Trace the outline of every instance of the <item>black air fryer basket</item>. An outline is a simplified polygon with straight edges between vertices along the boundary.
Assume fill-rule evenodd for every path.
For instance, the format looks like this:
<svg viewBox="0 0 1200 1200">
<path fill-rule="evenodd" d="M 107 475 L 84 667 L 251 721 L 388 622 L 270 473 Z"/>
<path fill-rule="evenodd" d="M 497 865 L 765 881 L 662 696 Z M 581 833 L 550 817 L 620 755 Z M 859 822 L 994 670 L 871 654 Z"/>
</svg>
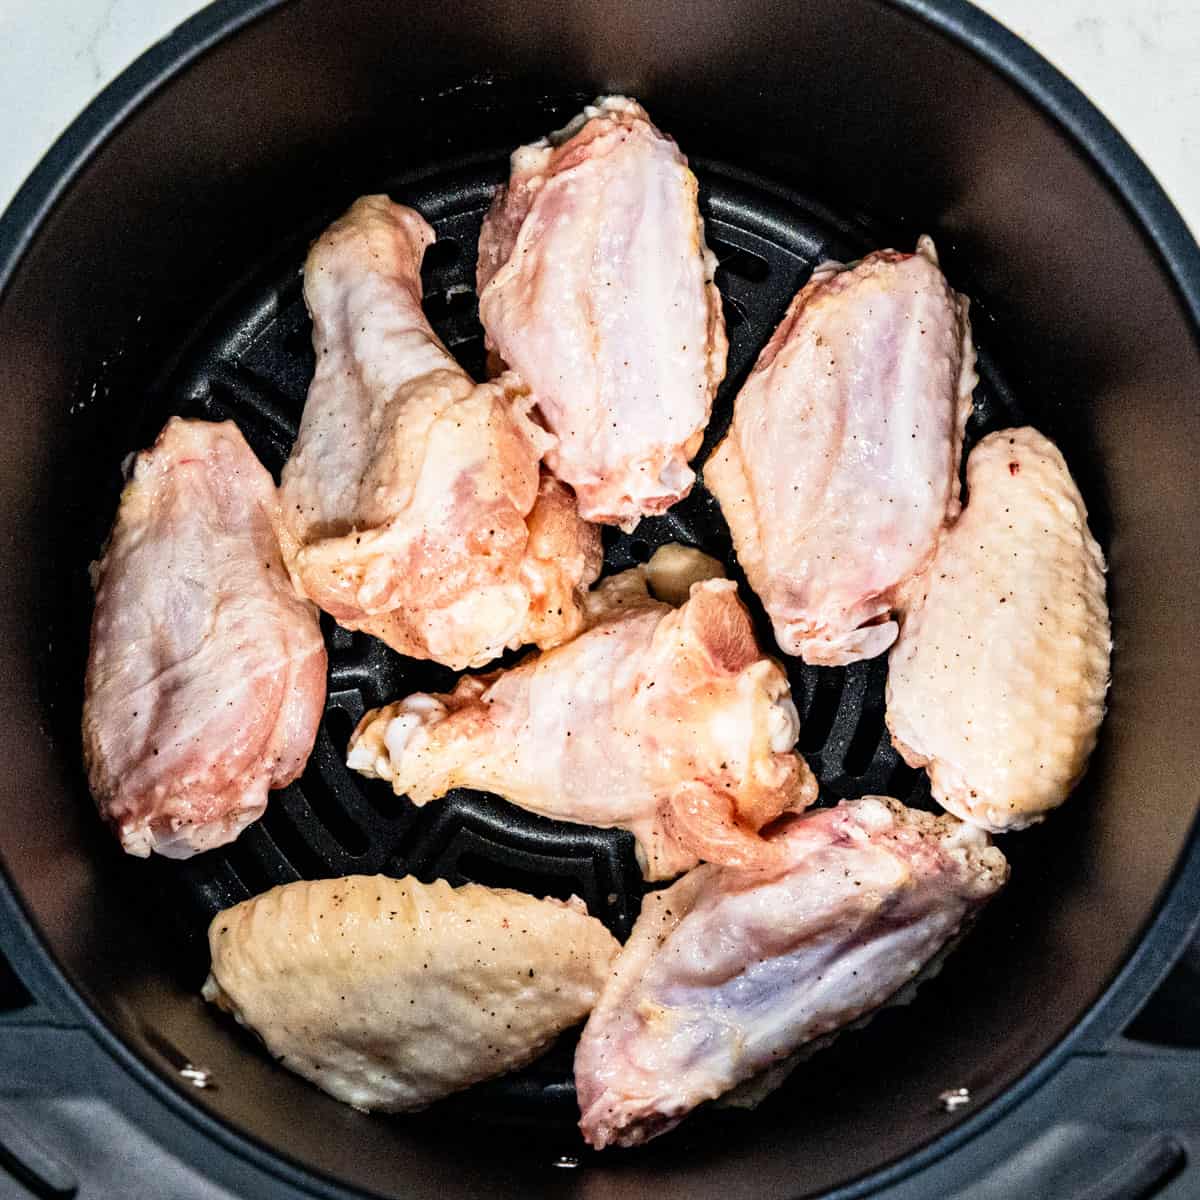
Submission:
<svg viewBox="0 0 1200 1200">
<path fill-rule="evenodd" d="M 1198 836 L 1200 532 L 1200 253 L 1144 167 L 1084 99 L 1033 53 L 965 3 L 864 0 L 561 3 L 227 2 L 210 7 L 137 62 L 90 107 L 47 156 L 0 223 L 0 400 L 8 416 L 3 447 L 5 776 L 0 797 L 0 948 L 16 974 L 0 978 L 0 1163 L 35 1196 L 284 1196 L 678 1198 L 818 1195 L 1108 1197 L 1197 1194 L 1187 1156 L 1200 1152 L 1200 1053 L 1146 1037 L 1200 1045 L 1200 954 L 1186 960 L 1129 1037 L 1121 1033 L 1183 949 L 1200 908 Z M 464 791 L 419 811 L 344 767 L 347 737 L 364 710 L 417 689 L 446 690 L 455 675 L 323 622 L 331 659 L 327 710 L 308 769 L 234 845 L 185 862 L 127 860 L 95 817 L 80 763 L 78 724 L 91 597 L 87 569 L 112 523 L 125 453 L 149 443 L 169 414 L 234 419 L 276 477 L 294 437 L 313 361 L 298 272 L 309 241 L 359 193 L 382 190 L 422 211 L 439 233 L 425 264 L 426 312 L 452 351 L 479 377 L 484 353 L 472 288 L 479 223 L 512 148 L 562 124 L 596 93 L 635 94 L 693 162 L 731 339 L 729 370 L 700 459 L 723 433 L 738 386 L 795 291 L 817 262 L 934 235 L 950 282 L 970 296 L 982 376 L 967 442 L 1006 424 L 1035 423 L 1063 446 L 1108 557 L 1116 649 L 1110 711 L 1091 770 L 1073 800 L 1041 828 L 1003 839 L 1013 882 L 913 1005 L 888 1011 L 807 1063 L 755 1114 L 704 1112 L 640 1151 L 589 1154 L 576 1134 L 570 1036 L 535 1065 L 404 1119 L 357 1115 L 290 1075 L 197 997 L 207 966 L 206 925 L 217 909 L 286 880 L 379 871 L 577 895 L 623 939 L 637 914 L 642 888 L 629 835 L 536 819 L 490 796 Z M 828 799 L 881 792 L 930 807 L 927 783 L 892 751 L 883 723 L 884 659 L 838 670 L 789 665 L 804 751 Z M 668 515 L 605 537 L 606 571 L 644 561 L 658 544 L 679 539 L 733 561 L 721 513 L 701 485 Z"/>
</svg>

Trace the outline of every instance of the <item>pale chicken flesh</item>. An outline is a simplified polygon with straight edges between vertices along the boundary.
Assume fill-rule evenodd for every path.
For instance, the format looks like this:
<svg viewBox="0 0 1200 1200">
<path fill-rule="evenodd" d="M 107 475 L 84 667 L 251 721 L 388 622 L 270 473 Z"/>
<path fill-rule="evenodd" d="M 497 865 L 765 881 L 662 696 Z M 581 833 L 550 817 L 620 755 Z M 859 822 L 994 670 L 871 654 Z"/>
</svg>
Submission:
<svg viewBox="0 0 1200 1200">
<path fill-rule="evenodd" d="M 378 195 L 361 199 L 314 244 L 305 266 L 305 299 L 312 316 L 317 363 L 296 444 L 283 473 L 281 499 L 286 528 L 285 556 L 296 587 L 347 628 L 367 631 L 402 653 L 459 668 L 485 664 L 506 650 L 529 642 L 548 647 L 571 636 L 580 624 L 579 593 L 595 579 L 601 562 L 598 532 L 580 520 L 569 489 L 538 472 L 540 459 L 553 440 L 527 416 L 532 400 L 512 375 L 477 386 L 435 336 L 422 311 L 421 260 L 435 234 L 419 214 Z"/>
<path fill-rule="evenodd" d="M 1084 770 L 1104 714 L 1111 646 L 1102 552 L 1089 531 L 1084 503 L 1059 450 L 1033 428 L 1017 428 L 989 434 L 970 454 L 967 467 L 968 503 L 960 519 L 944 538 L 890 654 L 886 714 L 893 742 L 909 764 L 927 768 L 934 797 L 948 810 L 993 832 L 1025 827 L 1062 803 Z"/>
<path fill-rule="evenodd" d="M 315 608 L 295 595 L 281 559 L 277 532 L 279 517 L 274 483 L 233 424 L 174 419 L 168 422 L 153 447 L 137 456 L 97 573 L 97 590 L 85 684 L 83 741 L 90 786 L 103 817 L 113 826 L 126 852 L 184 857 L 231 841 L 266 809 L 268 791 L 299 777 L 314 742 L 326 694 L 326 655 Z"/>
<path fill-rule="evenodd" d="M 695 178 L 675 143 L 661 133 L 634 100 L 607 96 L 588 108 L 562 132 L 513 153 L 509 184 L 498 193 L 485 221 L 479 248 L 478 279 L 481 319 L 491 348 L 531 387 L 541 420 L 557 439 L 545 458 L 556 475 L 573 486 L 586 519 L 632 528 L 641 516 L 663 512 L 689 492 L 695 476 L 688 462 L 698 451 L 725 366 L 727 345 L 720 297 L 713 278 L 717 261 L 705 246 Z"/>
<path fill-rule="evenodd" d="M 443 881 L 425 885 L 411 878 L 353 877 L 289 883 L 219 913 L 208 928 L 212 968 L 202 993 L 256 1033 L 276 1060 L 338 1099 L 364 1110 L 404 1111 L 422 1107 L 450 1093 L 531 1062 L 564 1030 L 582 1020 L 593 1006 L 620 945 L 575 897 L 566 903 L 472 884 L 455 889 Z"/>
<path fill-rule="evenodd" d="M 826 262 L 797 294 L 736 399 L 731 428 L 704 468 L 705 483 L 719 501 L 747 579 L 766 607 L 781 649 L 813 665 L 844 665 L 880 654 L 894 642 L 904 587 L 930 562 L 944 528 L 959 512 L 958 472 L 963 435 L 976 378 L 966 299 L 952 291 L 938 267 L 932 242 L 922 237 L 915 255 L 878 250 L 851 267 Z"/>
<path fill-rule="evenodd" d="M 755 862 L 775 852 L 755 831 L 784 811 L 804 808 L 816 798 L 816 780 L 794 748 L 800 726 L 783 670 L 759 650 L 748 614 L 730 580 L 697 582 L 684 606 L 676 610 L 648 596 L 640 569 L 607 580 L 590 598 L 589 628 L 570 643 L 488 676 L 464 678 L 450 695 L 418 694 L 365 715 L 350 742 L 349 765 L 366 775 L 390 780 L 394 790 L 420 806 L 459 786 L 489 790 L 546 817 L 633 831 L 649 879 L 669 878 L 701 860 Z"/>
<path fill-rule="evenodd" d="M 704 865 L 665 890 L 650 894 L 581 1037 L 574 1063 L 583 1137 L 594 1147 L 639 1144 L 674 1127 L 691 1110 L 784 1061 L 802 1046 L 862 1018 L 911 982 L 1007 878 L 1007 863 L 982 831 L 954 820 L 911 810 L 890 798 L 868 797 L 790 819 L 775 835 L 786 861 L 768 872 Z"/>
</svg>

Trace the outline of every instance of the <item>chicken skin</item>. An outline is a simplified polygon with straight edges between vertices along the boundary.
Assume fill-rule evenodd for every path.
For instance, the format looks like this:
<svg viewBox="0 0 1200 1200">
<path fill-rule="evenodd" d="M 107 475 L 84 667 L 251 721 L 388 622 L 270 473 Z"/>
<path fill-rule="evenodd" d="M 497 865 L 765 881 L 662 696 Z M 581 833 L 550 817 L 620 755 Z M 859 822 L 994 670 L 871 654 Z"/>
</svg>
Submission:
<svg viewBox="0 0 1200 1200">
<path fill-rule="evenodd" d="M 422 1107 L 450 1093 L 533 1061 L 562 1031 L 584 1018 L 594 1004 L 620 945 L 575 897 L 566 903 L 472 884 L 454 889 L 442 880 L 426 885 L 409 878 L 356 876 L 286 884 L 217 914 L 208 929 L 212 968 L 202 993 L 255 1032 L 278 1061 L 338 1099 L 364 1110 L 403 1111 Z"/>
<path fill-rule="evenodd" d="M 1111 645 L 1102 552 L 1089 531 L 1083 500 L 1058 449 L 1033 428 L 1016 428 L 990 434 L 972 451 L 967 464 L 968 504 L 961 517 L 944 538 L 890 656 L 886 716 L 893 742 L 909 765 L 927 767 L 934 797 L 950 812 L 994 832 L 1026 827 L 1063 802 L 1084 771 L 1103 718 Z"/>
<path fill-rule="evenodd" d="M 776 851 L 755 832 L 783 811 L 804 808 L 816 798 L 816 781 L 794 748 L 800 727 L 783 669 L 758 649 L 749 617 L 730 580 L 695 583 L 687 602 L 677 610 L 648 596 L 641 569 L 608 579 L 590 598 L 589 629 L 571 642 L 489 676 L 464 678 L 450 695 L 419 694 L 366 714 L 351 738 L 348 763 L 364 775 L 389 779 L 396 793 L 422 805 L 460 786 L 492 791 L 527 809 L 554 818 L 633 831 L 647 878 L 667 879 L 701 860 L 756 863 Z"/>
<path fill-rule="evenodd" d="M 578 593 L 595 579 L 600 565 L 599 533 L 580 520 L 568 488 L 539 474 L 539 460 L 553 440 L 527 417 L 532 401 L 513 376 L 476 386 L 436 338 L 421 309 L 420 263 L 435 234 L 417 213 L 377 195 L 361 199 L 314 244 L 305 267 L 305 299 L 313 318 L 317 363 L 295 448 L 283 474 L 284 553 L 296 588 L 346 627 L 371 633 L 402 653 L 460 668 L 485 664 L 503 652 L 531 641 L 546 647 L 571 636 L 581 621 Z"/>
<path fill-rule="evenodd" d="M 932 241 L 922 238 L 914 255 L 879 250 L 850 267 L 826 262 L 797 294 L 737 398 L 731 428 L 704 468 L 704 478 L 729 524 L 739 562 L 769 613 L 780 649 L 811 664 L 837 666 L 876 656 L 893 644 L 899 627 L 891 617 L 905 587 L 931 561 L 943 529 L 959 512 L 958 472 L 964 429 L 977 376 L 965 298 L 952 291 L 939 269 Z"/>
<path fill-rule="evenodd" d="M 281 559 L 277 533 L 279 518 L 274 482 L 231 422 L 213 423 L 173 418 L 152 448 L 138 455 L 100 563 L 85 684 L 83 747 L 92 795 L 128 853 L 144 858 L 152 851 L 178 859 L 230 842 L 265 810 L 269 789 L 283 786 L 299 776 L 313 746 L 326 695 L 326 655 L 315 608 L 295 596 Z"/>
<path fill-rule="evenodd" d="M 870 797 L 796 817 L 773 836 L 786 854 L 782 864 L 767 872 L 703 865 L 667 889 L 650 894 L 581 1037 L 574 1063 L 582 1132 L 591 1146 L 636 1145 L 671 1129 L 692 1109 L 779 1063 L 812 1040 L 826 1036 L 879 1007 L 914 978 L 1007 878 L 1007 863 L 983 832 L 953 819 L 911 810 L 890 798 Z"/>
<path fill-rule="evenodd" d="M 562 131 L 513 153 L 510 182 L 497 194 L 481 233 L 478 267 L 480 314 L 490 345 L 533 391 L 541 420 L 557 439 L 545 459 L 556 475 L 574 488 L 584 518 L 631 529 L 641 516 L 663 512 L 690 491 L 695 475 L 687 463 L 698 451 L 725 365 L 727 346 L 721 302 L 714 280 L 716 261 L 705 245 L 695 178 L 674 141 L 660 133 L 638 103 L 620 96 L 599 99 Z"/>
</svg>

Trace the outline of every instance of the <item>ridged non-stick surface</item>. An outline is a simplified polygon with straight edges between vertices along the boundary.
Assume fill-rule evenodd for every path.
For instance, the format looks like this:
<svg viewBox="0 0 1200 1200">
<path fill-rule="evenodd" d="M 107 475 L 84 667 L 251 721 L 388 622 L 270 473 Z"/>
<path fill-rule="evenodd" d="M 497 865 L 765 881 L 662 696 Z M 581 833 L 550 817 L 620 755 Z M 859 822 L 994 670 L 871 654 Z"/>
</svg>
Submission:
<svg viewBox="0 0 1200 1200">
<path fill-rule="evenodd" d="M 512 886 L 540 895 L 580 895 L 620 939 L 628 936 L 644 891 L 630 835 L 546 820 L 485 794 L 460 790 L 420 810 L 394 796 L 386 783 L 366 780 L 345 768 L 349 733 L 365 710 L 415 691 L 450 689 L 457 675 L 443 667 L 401 657 L 370 636 L 348 632 L 322 617 L 330 661 L 327 709 L 311 760 L 300 780 L 272 796 L 266 816 L 227 848 L 156 869 L 180 918 L 185 955 L 206 966 L 205 929 L 216 911 L 278 883 L 304 878 L 375 872 Z M 717 255 L 730 345 L 728 370 L 700 456 L 701 463 L 727 427 L 737 389 L 794 293 L 821 259 L 852 259 L 873 248 L 872 230 L 841 225 L 816 207 L 714 164 L 697 162 L 708 243 Z M 314 360 L 299 278 L 304 248 L 297 245 L 294 257 L 247 289 L 200 341 L 171 388 L 174 412 L 236 422 L 277 479 L 296 433 Z M 840 669 L 816 668 L 785 659 L 802 725 L 799 746 L 819 779 L 824 800 L 885 792 L 922 807 L 930 803 L 926 776 L 907 768 L 890 745 L 883 719 L 886 657 Z M 475 252 L 482 216 L 508 165 L 501 155 L 472 167 L 393 186 L 392 195 L 420 210 L 439 235 L 424 264 L 425 309 L 434 328 L 467 369 L 482 378 L 484 353 L 474 288 Z M 718 506 L 700 483 L 686 500 L 662 517 L 644 520 L 630 536 L 605 529 L 605 573 L 646 560 L 656 546 L 672 540 L 695 545 L 725 561 L 754 614 L 762 644 L 775 652 L 769 625 L 739 571 Z M 562 1044 L 531 1069 L 473 1090 L 458 1102 L 487 1110 L 569 1117 L 573 1110 L 569 1044 Z M 968 446 L 986 431 L 1022 420 L 982 350 L 976 406 L 968 431 Z"/>
</svg>

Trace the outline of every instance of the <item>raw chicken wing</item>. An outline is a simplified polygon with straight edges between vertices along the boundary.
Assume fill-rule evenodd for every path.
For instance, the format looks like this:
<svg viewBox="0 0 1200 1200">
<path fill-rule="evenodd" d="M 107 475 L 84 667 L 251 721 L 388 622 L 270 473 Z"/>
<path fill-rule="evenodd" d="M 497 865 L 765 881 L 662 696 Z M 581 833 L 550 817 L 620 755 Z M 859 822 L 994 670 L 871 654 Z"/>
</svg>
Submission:
<svg viewBox="0 0 1200 1200">
<path fill-rule="evenodd" d="M 479 246 L 478 281 L 480 315 L 490 345 L 533 391 L 540 417 L 558 441 L 546 454 L 551 470 L 574 488 L 585 518 L 632 528 L 641 516 L 663 512 L 689 492 L 695 477 L 687 462 L 698 452 L 717 387 L 724 375 L 727 345 L 720 299 L 713 277 L 717 262 L 705 246 L 695 178 L 675 143 L 656 129 L 638 103 L 620 96 L 600 99 L 561 132 L 513 153 L 510 184 L 499 192 L 486 219 Z"/>
<path fill-rule="evenodd" d="M 725 564 L 693 547 L 673 542 L 659 547 L 644 565 L 644 578 L 647 590 L 655 598 L 676 607 L 685 603 L 689 597 L 692 585 L 707 579 L 726 578 Z"/>
<path fill-rule="evenodd" d="M 595 1147 L 639 1144 L 672 1128 L 692 1109 L 785 1060 L 799 1048 L 861 1018 L 911 982 L 1007 877 L 1007 863 L 985 834 L 950 817 L 933 817 L 886 798 L 870 797 L 796 817 L 774 835 L 785 855 L 784 863 L 769 872 L 702 865 L 669 888 L 649 895 L 580 1040 L 574 1065 L 584 1138 Z"/>
<path fill-rule="evenodd" d="M 931 240 L 922 238 L 914 255 L 879 250 L 852 267 L 823 263 L 798 293 L 737 398 L 732 426 L 704 468 L 705 483 L 717 498 L 730 528 L 739 561 L 770 616 L 780 648 L 815 665 L 845 665 L 886 651 L 898 633 L 891 618 L 905 585 L 928 565 L 943 529 L 959 512 L 958 472 L 963 434 L 976 378 L 966 299 L 953 292 L 940 272 Z"/>
<path fill-rule="evenodd" d="M 547 647 L 572 635 L 580 623 L 578 593 L 596 577 L 600 564 L 599 534 L 580 520 L 568 489 L 539 473 L 539 459 L 553 440 L 526 415 L 532 401 L 513 376 L 476 386 L 438 341 L 421 310 L 420 262 L 434 232 L 417 213 L 376 195 L 362 198 L 316 242 L 305 266 L 305 298 L 313 319 L 317 366 L 294 451 L 283 473 L 281 497 L 286 524 L 285 557 L 297 588 L 347 628 L 365 630 L 402 653 L 458 667 L 482 664 L 530 640 Z"/>
<path fill-rule="evenodd" d="M 213 967 L 202 993 L 259 1035 L 275 1059 L 338 1099 L 364 1110 L 402 1111 L 422 1107 L 450 1093 L 533 1061 L 562 1031 L 584 1018 L 593 1006 L 620 945 L 575 897 L 566 903 L 472 884 L 454 889 L 442 880 L 426 885 L 411 878 L 353 877 L 286 884 L 216 915 L 208 932 Z"/>
<path fill-rule="evenodd" d="M 695 583 L 688 601 L 677 610 L 648 597 L 641 569 L 611 578 L 589 598 L 591 627 L 572 642 L 489 676 L 464 678 L 449 696 L 416 695 L 365 715 L 351 739 L 348 764 L 364 774 L 390 780 L 395 791 L 421 806 L 459 785 L 492 791 L 532 811 L 558 819 L 630 829 L 636 836 L 648 878 L 666 878 L 704 860 L 753 862 L 774 852 L 755 832 L 783 811 L 802 808 L 816 799 L 816 781 L 794 748 L 799 722 L 782 669 L 758 649 L 749 617 L 730 580 Z"/>
<path fill-rule="evenodd" d="M 100 562 L 85 687 L 83 741 L 90 785 L 100 810 L 129 854 L 185 857 L 231 841 L 266 809 L 268 789 L 286 785 L 301 773 L 313 744 L 324 704 L 326 657 L 315 608 L 295 595 L 279 554 L 277 496 L 272 480 L 231 422 L 214 423 L 173 418 L 151 449 L 138 455 L 121 501 L 108 546 Z"/>
<path fill-rule="evenodd" d="M 997 431 L 980 442 L 967 460 L 968 504 L 961 517 L 944 538 L 890 656 L 887 690 L 887 722 L 895 745 L 908 763 L 928 769 L 933 794 L 946 809 L 993 832 L 1023 828 L 1063 802 L 1084 771 L 1104 714 L 1111 645 L 1102 554 L 1088 528 L 1084 504 L 1059 450 L 1032 428 Z"/>
</svg>

